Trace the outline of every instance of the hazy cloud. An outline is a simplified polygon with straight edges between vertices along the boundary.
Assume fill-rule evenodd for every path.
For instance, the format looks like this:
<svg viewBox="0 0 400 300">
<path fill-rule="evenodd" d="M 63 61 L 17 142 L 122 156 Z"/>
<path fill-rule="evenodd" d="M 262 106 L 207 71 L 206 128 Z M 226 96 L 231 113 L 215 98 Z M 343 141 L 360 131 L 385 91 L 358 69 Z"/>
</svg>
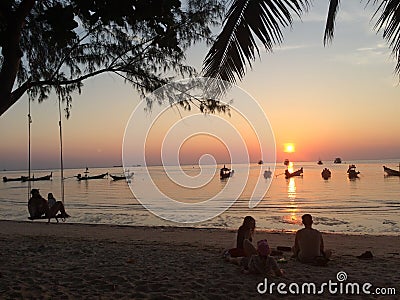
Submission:
<svg viewBox="0 0 400 300">
<path fill-rule="evenodd" d="M 282 51 L 287 51 L 300 49 L 309 48 L 313 47 L 313 45 L 301 44 L 299 45 L 289 45 L 287 46 L 283 45 L 279 46 L 274 49 L 275 52 Z"/>
<path fill-rule="evenodd" d="M 359 48 L 352 52 L 344 54 L 336 55 L 333 59 L 337 61 L 355 65 L 381 64 L 392 64 L 393 62 L 390 56 L 390 50 L 387 45 L 383 44 L 379 44 L 369 47 L 365 47 Z"/>
</svg>

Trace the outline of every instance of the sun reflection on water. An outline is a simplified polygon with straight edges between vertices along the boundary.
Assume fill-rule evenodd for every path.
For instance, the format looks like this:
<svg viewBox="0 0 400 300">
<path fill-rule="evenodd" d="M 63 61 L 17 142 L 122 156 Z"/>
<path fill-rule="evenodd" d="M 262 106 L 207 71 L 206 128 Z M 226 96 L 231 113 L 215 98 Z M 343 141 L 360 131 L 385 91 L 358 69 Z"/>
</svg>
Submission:
<svg viewBox="0 0 400 300">
<path fill-rule="evenodd" d="M 289 179 L 288 188 L 288 198 L 291 200 L 295 200 L 296 198 L 296 187 L 295 180 L 293 177 Z"/>
<path fill-rule="evenodd" d="M 295 178 L 291 177 L 293 178 L 289 178 L 288 184 L 287 191 L 289 202 L 289 204 L 286 211 L 290 214 L 283 216 L 283 220 L 285 223 L 294 224 L 298 224 L 299 222 L 297 215 L 299 211 L 298 206 L 295 200 L 296 200 L 296 187 Z M 293 163 L 289 163 L 288 168 L 289 172 L 293 172 Z"/>
</svg>

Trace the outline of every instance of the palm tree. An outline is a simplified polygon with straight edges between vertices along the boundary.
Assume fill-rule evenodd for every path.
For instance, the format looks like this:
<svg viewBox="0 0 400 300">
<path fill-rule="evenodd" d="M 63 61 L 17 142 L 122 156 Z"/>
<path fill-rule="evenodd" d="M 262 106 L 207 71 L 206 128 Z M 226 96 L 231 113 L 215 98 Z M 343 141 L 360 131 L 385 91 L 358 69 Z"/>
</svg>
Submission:
<svg viewBox="0 0 400 300">
<path fill-rule="evenodd" d="M 247 66 L 251 67 L 259 51 L 256 39 L 260 41 L 267 51 L 272 51 L 274 45 L 282 43 L 283 39 L 282 29 L 293 24 L 293 15 L 300 17 L 303 13 L 307 12 L 312 3 L 312 0 L 233 0 L 227 13 L 222 31 L 209 51 L 203 63 L 203 70 L 204 76 L 217 78 L 234 83 L 237 79 L 241 80 L 245 74 Z M 395 69 L 396 74 L 400 75 L 400 0 L 366 0 L 367 5 L 372 5 L 376 7 L 372 18 L 377 20 L 373 28 L 378 32 L 382 32 L 383 37 L 388 43 L 397 62 Z M 324 35 L 324 45 L 332 41 L 334 34 L 335 19 L 339 8 L 340 0 L 330 0 Z"/>
</svg>

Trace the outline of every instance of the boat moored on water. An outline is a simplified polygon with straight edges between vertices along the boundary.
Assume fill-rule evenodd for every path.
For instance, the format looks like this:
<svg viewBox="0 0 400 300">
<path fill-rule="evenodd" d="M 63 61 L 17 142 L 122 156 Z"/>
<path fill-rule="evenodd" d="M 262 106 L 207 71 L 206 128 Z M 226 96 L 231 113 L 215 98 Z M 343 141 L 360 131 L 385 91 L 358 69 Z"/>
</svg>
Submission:
<svg viewBox="0 0 400 300">
<path fill-rule="evenodd" d="M 108 172 L 106 173 L 101 174 L 97 175 L 89 176 L 89 171 L 87 167 L 84 173 L 86 175 L 82 176 L 80 173 L 75 176 L 79 181 L 85 180 L 98 179 L 102 179 L 108 175 Z"/>
<path fill-rule="evenodd" d="M 289 170 L 286 169 L 285 172 L 285 178 L 288 179 L 292 177 L 298 176 L 302 176 L 303 174 L 303 167 L 298 170 L 291 173 L 290 174 Z"/>
<path fill-rule="evenodd" d="M 22 182 L 31 181 L 38 181 L 51 180 L 52 178 L 52 171 L 49 175 L 38 177 L 34 177 L 34 176 L 30 178 L 26 177 L 22 178 Z"/>
<path fill-rule="evenodd" d="M 265 179 L 268 179 L 272 177 L 272 172 L 269 167 L 268 170 L 265 170 L 263 175 Z"/>
<path fill-rule="evenodd" d="M 324 163 L 320 160 L 318 160 L 317 164 L 320 165 L 322 165 Z"/>
<path fill-rule="evenodd" d="M 399 171 L 389 168 L 385 166 L 383 166 L 384 171 L 386 174 L 386 176 L 400 176 L 400 163 L 399 165 Z"/>
<path fill-rule="evenodd" d="M 88 176 L 86 173 L 83 177 L 81 174 L 79 174 L 76 176 L 75 177 L 80 181 L 84 180 L 97 179 L 102 179 L 108 175 L 108 173 L 105 173 L 101 174 L 92 176 Z"/>
<path fill-rule="evenodd" d="M 328 168 L 324 168 L 322 172 L 321 171 L 321 175 L 324 180 L 328 180 L 331 176 L 331 172 Z"/>
<path fill-rule="evenodd" d="M 335 158 L 334 162 L 335 164 L 339 164 L 343 162 L 342 161 L 340 157 L 336 157 L 338 158 Z"/>
<path fill-rule="evenodd" d="M 115 181 L 122 180 L 128 180 L 132 178 L 134 174 L 133 172 L 131 173 L 127 172 L 129 173 L 117 175 L 118 174 L 109 174 L 111 178 Z"/>
<path fill-rule="evenodd" d="M 15 178 L 9 178 L 5 176 L 3 178 L 3 182 L 9 182 L 14 181 L 12 182 L 19 181 L 26 181 L 28 178 L 28 176 L 22 176 Z"/>
<path fill-rule="evenodd" d="M 232 176 L 234 171 L 228 168 L 227 169 L 225 165 L 224 166 L 224 167 L 220 169 L 220 179 L 224 179 L 228 178 Z"/>
<path fill-rule="evenodd" d="M 348 168 L 347 172 L 349 179 L 354 179 L 359 178 L 358 175 L 359 173 L 360 175 L 360 172 L 356 170 L 356 166 L 353 164 L 348 166 L 350 167 Z"/>
</svg>

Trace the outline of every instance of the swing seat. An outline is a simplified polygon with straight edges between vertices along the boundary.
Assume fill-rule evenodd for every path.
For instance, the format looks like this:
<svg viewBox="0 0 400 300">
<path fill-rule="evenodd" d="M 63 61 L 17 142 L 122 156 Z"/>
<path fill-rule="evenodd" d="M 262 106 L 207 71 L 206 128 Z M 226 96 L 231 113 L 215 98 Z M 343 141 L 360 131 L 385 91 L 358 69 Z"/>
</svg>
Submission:
<svg viewBox="0 0 400 300">
<path fill-rule="evenodd" d="M 29 216 L 28 219 L 34 221 L 32 220 L 48 219 L 50 219 L 44 215 L 43 215 L 39 217 L 33 217 Z M 52 217 L 49 218 L 52 219 L 54 218 L 57 219 L 69 218 L 70 217 L 69 215 L 63 216 L 62 214 L 58 214 Z"/>
</svg>

